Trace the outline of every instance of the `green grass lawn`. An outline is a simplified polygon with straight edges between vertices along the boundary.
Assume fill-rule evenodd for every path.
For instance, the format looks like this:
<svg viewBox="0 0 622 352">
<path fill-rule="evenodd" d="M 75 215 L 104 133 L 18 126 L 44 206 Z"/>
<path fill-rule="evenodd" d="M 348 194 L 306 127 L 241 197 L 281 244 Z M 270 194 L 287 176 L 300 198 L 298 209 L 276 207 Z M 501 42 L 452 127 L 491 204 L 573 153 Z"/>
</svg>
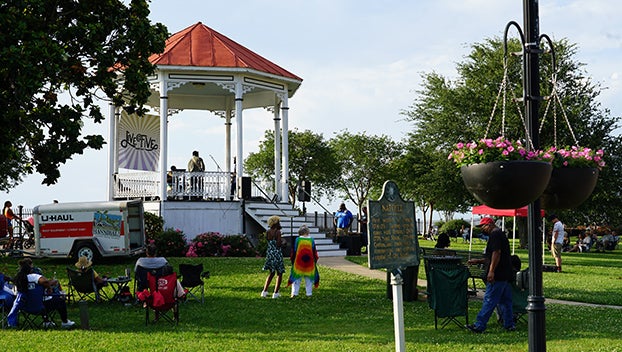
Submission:
<svg viewBox="0 0 622 352">
<path fill-rule="evenodd" d="M 320 287 L 311 298 L 288 299 L 288 289 L 283 287 L 283 298 L 273 300 L 258 297 L 267 273 L 261 271 L 263 258 L 168 258 L 176 268 L 180 262 L 203 263 L 212 276 L 206 283 L 206 303 L 189 302 L 181 305 L 181 323 L 176 327 L 163 322 L 145 327 L 143 310 L 136 306 L 126 307 L 118 303 L 89 304 L 90 331 L 76 330 L 25 331 L 3 330 L 3 344 L 18 352 L 52 348 L 63 351 L 279 351 L 395 351 L 392 301 L 386 299 L 386 282 L 362 277 L 322 267 Z M 521 323 L 516 332 L 508 333 L 493 321 L 484 335 L 474 335 L 452 324 L 441 330 L 434 330 L 434 314 L 425 301 L 404 302 L 406 349 L 412 351 L 528 351 L 527 324 Z M 546 320 L 547 351 L 622 351 L 621 333 L 622 311 L 612 309 L 580 307 L 547 303 Z M 574 300 L 591 295 L 578 292 L 586 289 L 603 296 L 612 297 L 610 304 L 620 304 L 620 255 L 616 252 L 610 254 L 586 254 L 564 257 L 568 259 L 567 274 L 545 273 L 545 290 L 563 298 L 564 293 Z M 134 260 L 117 259 L 96 264 L 95 269 L 102 275 L 121 276 L 127 266 L 133 266 Z M 62 283 L 67 281 L 65 267 L 74 264 L 67 260 L 34 260 L 49 277 L 55 270 Z M 0 268 L 7 273 L 15 273 L 17 259 L 0 258 Z M 469 301 L 469 317 L 472 322 L 482 304 L 477 301 Z M 566 292 L 581 273 L 586 273 L 584 281 L 593 282 Z M 77 303 L 69 306 L 70 319 L 80 322 Z M 606 279 L 601 280 L 601 268 L 607 265 L 616 267 Z M 615 280 L 615 284 L 601 281 Z"/>
</svg>

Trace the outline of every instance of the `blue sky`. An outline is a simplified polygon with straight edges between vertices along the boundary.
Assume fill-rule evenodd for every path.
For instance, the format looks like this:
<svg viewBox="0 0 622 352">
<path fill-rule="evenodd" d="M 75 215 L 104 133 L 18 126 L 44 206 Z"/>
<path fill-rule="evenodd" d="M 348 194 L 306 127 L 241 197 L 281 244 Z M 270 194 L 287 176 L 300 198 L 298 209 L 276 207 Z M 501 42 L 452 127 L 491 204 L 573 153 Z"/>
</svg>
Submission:
<svg viewBox="0 0 622 352">
<path fill-rule="evenodd" d="M 451 78 L 455 77 L 455 64 L 463 60 L 471 45 L 488 37 L 501 36 L 506 24 L 512 20 L 522 24 L 522 0 L 436 0 L 432 1 L 302 0 L 241 0 L 234 2 L 216 2 L 200 0 L 155 1 L 151 5 L 151 21 L 165 24 L 172 34 L 199 21 L 303 78 L 303 83 L 289 103 L 290 128 L 307 129 L 323 134 L 327 139 L 340 130 L 390 136 L 399 141 L 413 126 L 404 121 L 400 111 L 408 108 L 416 97 L 421 74 L 434 71 Z M 578 60 L 586 64 L 585 69 L 592 80 L 605 88 L 599 102 L 615 116 L 622 116 L 622 28 L 619 24 L 622 13 L 622 3 L 616 0 L 566 1 L 544 1 L 540 2 L 540 31 L 555 39 L 568 38 L 570 42 L 578 44 Z M 100 200 L 106 199 L 107 149 L 77 155 L 61 167 L 61 178 L 58 184 L 50 187 L 41 185 L 42 175 L 31 175 L 24 183 L 3 196 L 15 205 L 23 205 L 28 208 L 58 199 L 62 202 Z M 224 168 L 224 120 L 207 112 L 181 112 L 170 119 L 168 165 L 186 165 L 192 150 L 200 150 L 209 170 L 216 170 L 216 162 Z M 272 116 L 268 111 L 258 110 L 244 111 L 244 154 L 255 150 L 265 131 L 273 127 Z M 106 122 L 96 126 L 87 123 L 85 132 L 108 136 L 108 126 Z M 325 205 L 332 210 L 340 200 Z"/>
</svg>

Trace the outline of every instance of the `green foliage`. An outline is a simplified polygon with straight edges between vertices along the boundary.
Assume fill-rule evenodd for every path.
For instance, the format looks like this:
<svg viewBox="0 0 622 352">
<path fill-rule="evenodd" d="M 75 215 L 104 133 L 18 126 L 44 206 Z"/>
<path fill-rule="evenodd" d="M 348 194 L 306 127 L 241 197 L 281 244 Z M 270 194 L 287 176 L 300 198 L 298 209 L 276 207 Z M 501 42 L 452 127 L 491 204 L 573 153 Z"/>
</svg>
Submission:
<svg viewBox="0 0 622 352">
<path fill-rule="evenodd" d="M 391 163 L 402 153 L 402 147 L 400 143 L 394 141 L 388 136 L 367 135 L 365 132 L 354 134 L 347 131 L 339 131 L 330 141 L 330 146 L 335 156 L 338 156 L 337 161 L 341 171 L 341 176 L 336 179 L 336 189 L 347 198 L 357 205 L 359 214 L 364 201 L 369 198 L 370 192 L 374 192 L 378 196 L 384 183 L 391 175 Z"/>
<path fill-rule="evenodd" d="M 148 0 L 135 0 L 124 2 L 116 0 L 100 1 L 40 0 L 36 1 L 6 0 L 0 6 L 0 79 L 3 87 L 0 91 L 0 123 L 3 127 L 0 131 L 0 153 L 4 161 L 0 166 L 0 190 L 6 191 L 20 182 L 23 176 L 35 172 L 43 174 L 43 184 L 54 184 L 60 176 L 59 165 L 88 148 L 101 149 L 104 143 L 102 135 L 81 135 L 85 120 L 101 123 L 103 116 L 96 101 L 98 93 L 130 112 L 140 112 L 150 93 L 147 77 L 153 74 L 154 66 L 147 60 L 151 54 L 162 52 L 168 32 L 162 24 L 151 24 L 149 20 Z M 119 80 L 119 73 L 123 73 L 123 79 Z"/>
<path fill-rule="evenodd" d="M 455 219 L 445 222 L 439 229 L 439 233 L 448 233 L 451 231 L 456 231 L 456 233 L 460 234 L 460 231 L 463 226 L 466 228 L 470 227 L 470 223 L 462 219 Z"/>
<path fill-rule="evenodd" d="M 158 255 L 165 257 L 181 257 L 185 256 L 186 252 L 186 239 L 184 234 L 181 230 L 169 228 L 161 232 L 155 234 L 151 240 L 156 246 Z"/>
<path fill-rule="evenodd" d="M 257 252 L 245 236 L 239 235 L 232 235 L 226 236 L 216 232 L 208 232 L 199 235 L 192 239 L 187 251 L 186 256 L 191 257 L 252 257 L 257 256 Z"/>
<path fill-rule="evenodd" d="M 457 78 L 453 81 L 436 73 L 423 73 L 423 83 L 413 104 L 403 113 L 415 126 L 407 141 L 418 149 L 438 151 L 447 156 L 455 144 L 461 141 L 471 141 L 503 135 L 510 140 L 527 142 L 522 116 L 523 105 L 515 105 L 514 97 L 522 97 L 522 61 L 510 54 L 507 61 L 508 77 L 507 105 L 503 112 L 502 101 L 495 101 L 504 75 L 504 53 L 502 40 L 494 37 L 472 45 L 472 50 L 463 61 L 457 64 Z M 615 223 L 622 222 L 622 201 L 618 195 L 622 192 L 622 175 L 619 144 L 622 138 L 615 133 L 621 117 L 612 117 L 607 109 L 601 108 L 597 99 L 602 90 L 598 84 L 594 84 L 584 69 L 584 65 L 573 58 L 577 53 L 576 46 L 563 39 L 554 43 L 557 62 L 556 90 L 574 133 L 572 135 L 561 121 L 554 122 L 552 114 L 543 101 L 538 119 L 542 123 L 537 149 L 542 145 L 572 146 L 577 144 L 595 150 L 604 149 L 607 166 L 600 175 L 598 184 L 591 198 L 578 208 L 564 212 L 568 218 Z M 545 95 L 552 93 L 552 73 L 551 55 L 543 54 L 540 58 L 541 93 Z M 434 177 L 446 179 L 445 184 L 454 184 L 450 191 L 440 188 L 444 192 L 453 194 L 456 186 L 463 189 L 459 194 L 464 194 L 465 187 L 460 181 L 459 170 L 455 168 L 444 173 L 434 173 Z M 520 43 L 514 40 L 509 40 L 508 52 L 520 52 Z M 475 201 L 470 195 L 463 201 L 462 206 L 473 205 Z M 434 197 L 424 197 L 428 200 L 439 201 Z M 409 183 L 422 183 L 423 178 Z M 492 116 L 494 105 L 498 109 Z M 429 188 L 439 189 L 430 184 Z"/>
<path fill-rule="evenodd" d="M 266 234 L 267 233 L 263 232 L 258 236 L 258 243 L 255 247 L 256 250 L 258 255 L 262 257 L 265 257 L 267 252 L 267 248 L 268 244 Z"/>
<path fill-rule="evenodd" d="M 144 222 L 146 239 L 149 240 L 154 239 L 155 235 L 162 232 L 164 228 L 164 221 L 162 217 L 158 215 L 148 212 L 144 212 Z"/>
<path fill-rule="evenodd" d="M 334 155 L 321 134 L 317 134 L 307 130 L 300 132 L 296 129 L 288 131 L 289 149 L 289 161 L 290 177 L 289 188 L 290 200 L 291 204 L 296 204 L 296 188 L 299 182 L 303 180 L 310 181 L 313 186 L 311 196 L 318 200 L 334 184 L 334 180 L 339 177 L 339 169 Z M 258 152 L 249 154 L 245 161 L 245 169 L 251 175 L 256 178 L 274 181 L 274 131 L 265 131 L 264 139 L 260 144 Z"/>
</svg>

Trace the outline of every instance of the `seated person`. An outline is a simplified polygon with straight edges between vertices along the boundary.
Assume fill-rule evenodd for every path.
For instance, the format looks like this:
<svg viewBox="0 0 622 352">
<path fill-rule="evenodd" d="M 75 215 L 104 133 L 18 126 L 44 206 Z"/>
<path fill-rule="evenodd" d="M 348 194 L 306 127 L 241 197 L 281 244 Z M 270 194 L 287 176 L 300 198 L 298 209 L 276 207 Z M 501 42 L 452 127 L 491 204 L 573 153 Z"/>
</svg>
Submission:
<svg viewBox="0 0 622 352">
<path fill-rule="evenodd" d="M 13 280 L 9 277 L 0 272 L 0 299 L 3 301 L 0 301 L 0 305 L 4 305 L 4 310 L 9 311 L 13 305 L 16 293 L 13 286 L 8 282 Z"/>
<path fill-rule="evenodd" d="M 27 294 L 30 285 L 40 285 L 48 291 L 59 285 L 58 280 L 55 279 L 51 280 L 46 278 L 40 274 L 35 273 L 32 261 L 29 257 L 19 261 L 20 268 L 17 274 L 13 279 L 18 292 L 18 295 L 7 318 L 8 325 L 11 327 L 17 326 L 17 316 L 19 312 L 21 301 L 21 294 Z M 56 310 L 60 316 L 62 321 L 61 328 L 71 328 L 75 326 L 74 322 L 68 319 L 66 303 L 65 299 L 60 295 L 44 296 L 43 304 L 47 313 Z M 48 320 L 47 315 L 44 315 L 44 327 L 51 327 L 55 325 L 54 322 Z"/>
<path fill-rule="evenodd" d="M 605 250 L 614 250 L 617 245 L 619 241 L 619 237 L 616 232 L 617 231 L 612 231 L 611 233 L 606 235 L 602 237 L 603 245 Z"/>
<path fill-rule="evenodd" d="M 572 249 L 571 247 L 571 249 L 567 252 L 584 252 L 590 249 L 592 238 L 590 234 L 583 234 L 583 233 L 579 235 L 579 239 Z"/>
<path fill-rule="evenodd" d="M 157 248 L 154 243 L 149 243 L 146 248 L 146 257 L 142 257 L 138 259 L 135 265 L 134 271 L 136 272 L 138 265 L 146 269 L 155 269 L 170 265 L 167 260 L 163 257 L 157 257 Z M 185 297 L 185 291 L 178 279 L 177 284 L 177 293 L 178 297 Z"/>
<path fill-rule="evenodd" d="M 89 269 L 92 265 L 92 261 L 88 260 L 87 256 L 83 256 L 79 258 L 78 262 L 75 263 L 75 267 L 79 270 L 83 272 L 84 272 Z M 100 277 L 98 273 L 94 270 L 93 271 L 94 279 L 96 286 L 98 290 L 105 286 L 107 286 L 107 278 L 105 277 Z"/>
<path fill-rule="evenodd" d="M 450 238 L 447 233 L 443 232 L 444 233 L 440 233 L 437 238 L 437 242 L 435 246 L 435 248 L 437 248 L 441 249 L 449 247 L 451 242 L 450 243 Z"/>
<path fill-rule="evenodd" d="M 156 257 L 157 247 L 152 242 L 146 246 L 146 257 L 142 257 L 138 259 L 135 265 L 134 272 L 137 268 L 139 266 L 143 267 L 147 269 L 154 269 L 162 267 L 169 264 L 167 260 L 163 257 Z"/>
</svg>

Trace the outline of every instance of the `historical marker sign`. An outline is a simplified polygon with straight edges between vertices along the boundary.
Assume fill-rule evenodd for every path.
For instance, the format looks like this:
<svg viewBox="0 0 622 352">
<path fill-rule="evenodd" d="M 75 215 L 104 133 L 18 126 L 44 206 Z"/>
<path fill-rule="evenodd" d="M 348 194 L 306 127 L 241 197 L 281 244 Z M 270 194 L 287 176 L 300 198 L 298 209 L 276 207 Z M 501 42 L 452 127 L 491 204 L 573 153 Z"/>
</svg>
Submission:
<svg viewBox="0 0 622 352">
<path fill-rule="evenodd" d="M 370 269 L 376 269 L 381 268 L 394 269 L 412 266 L 418 266 L 420 261 L 419 254 L 419 248 L 414 209 L 414 202 L 402 200 L 397 185 L 392 181 L 386 181 L 383 187 L 383 193 L 378 201 L 368 201 L 369 220 L 368 225 L 369 240 L 368 263 Z"/>
</svg>

